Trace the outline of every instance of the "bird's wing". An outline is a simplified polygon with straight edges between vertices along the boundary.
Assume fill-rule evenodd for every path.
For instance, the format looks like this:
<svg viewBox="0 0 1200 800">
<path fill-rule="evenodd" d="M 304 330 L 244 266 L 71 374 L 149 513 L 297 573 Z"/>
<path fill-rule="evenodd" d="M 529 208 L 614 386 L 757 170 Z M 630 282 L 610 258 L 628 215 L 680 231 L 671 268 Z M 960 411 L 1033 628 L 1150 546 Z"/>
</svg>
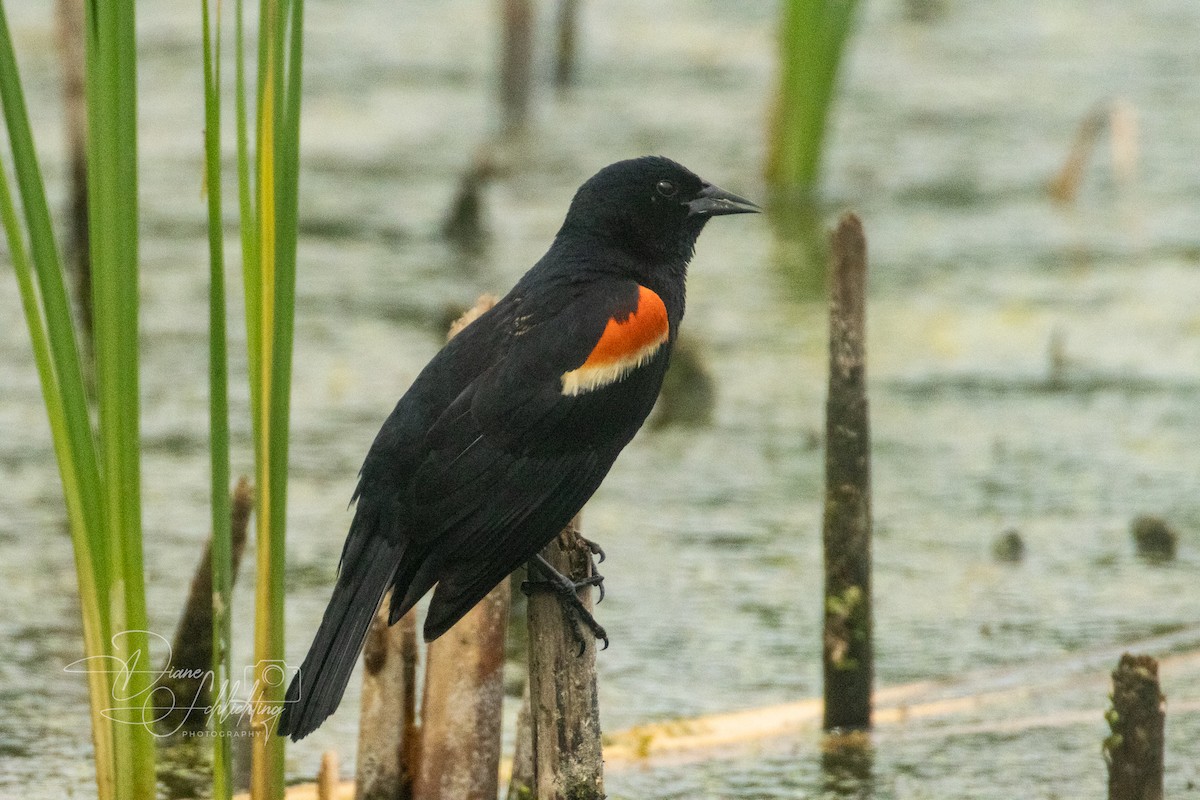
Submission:
<svg viewBox="0 0 1200 800">
<path fill-rule="evenodd" d="M 424 546 L 413 550 L 397 572 L 394 615 L 402 613 L 437 581 L 439 585 L 426 624 L 427 637 L 439 635 L 503 578 L 552 539 L 598 487 L 622 448 L 636 432 L 653 406 L 665 367 L 670 327 L 661 300 L 649 290 L 631 281 L 603 285 L 582 294 L 558 313 L 536 320 L 517 336 L 505 356 L 474 380 L 444 411 L 426 434 L 424 458 L 414 473 L 407 498 Z"/>
<path fill-rule="evenodd" d="M 521 458 L 566 456 L 625 444 L 634 434 L 655 400 L 669 333 L 665 309 L 655 293 L 631 281 L 602 283 L 548 316 L 526 324 L 499 358 L 466 386 L 427 429 L 421 445 L 421 458 L 412 473 L 407 499 L 417 518 L 436 527 L 424 535 L 437 536 L 456 515 L 445 501 L 457 506 L 465 500 L 461 492 L 489 492 L 500 481 L 512 480 L 508 470 Z"/>
<path fill-rule="evenodd" d="M 424 637 L 430 641 L 445 632 L 497 585 L 551 541 L 570 521 L 593 493 L 608 472 L 617 453 L 588 452 L 571 458 L 527 459 L 513 470 L 515 481 L 504 486 L 499 494 L 500 502 L 507 504 L 507 513 L 496 514 L 485 526 L 461 538 L 456 548 L 440 566 L 437 585 L 424 623 Z"/>
</svg>

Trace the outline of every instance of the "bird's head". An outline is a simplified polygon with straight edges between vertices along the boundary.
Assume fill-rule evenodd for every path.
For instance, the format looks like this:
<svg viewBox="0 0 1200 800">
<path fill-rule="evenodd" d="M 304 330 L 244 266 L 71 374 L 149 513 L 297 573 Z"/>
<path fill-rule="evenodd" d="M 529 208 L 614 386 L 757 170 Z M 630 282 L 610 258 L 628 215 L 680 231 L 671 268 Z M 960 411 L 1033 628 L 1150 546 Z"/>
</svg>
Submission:
<svg viewBox="0 0 1200 800">
<path fill-rule="evenodd" d="M 713 216 L 760 212 L 758 205 L 709 183 L 678 163 L 663 157 L 654 156 L 621 161 L 605 167 L 581 186 L 571 204 L 561 232 L 600 238 L 606 243 L 643 256 L 689 260 L 703 225 Z"/>
</svg>

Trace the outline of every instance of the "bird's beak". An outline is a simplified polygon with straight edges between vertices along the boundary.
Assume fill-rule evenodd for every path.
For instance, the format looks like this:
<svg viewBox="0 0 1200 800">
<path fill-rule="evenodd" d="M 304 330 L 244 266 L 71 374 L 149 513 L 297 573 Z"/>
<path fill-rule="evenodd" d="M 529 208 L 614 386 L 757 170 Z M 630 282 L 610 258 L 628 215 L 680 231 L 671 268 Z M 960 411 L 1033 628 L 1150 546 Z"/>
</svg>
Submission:
<svg viewBox="0 0 1200 800">
<path fill-rule="evenodd" d="M 761 211 L 760 207 L 748 200 L 711 184 L 705 184 L 695 199 L 684 204 L 689 208 L 688 216 L 714 216 L 747 213 L 757 213 Z"/>
</svg>

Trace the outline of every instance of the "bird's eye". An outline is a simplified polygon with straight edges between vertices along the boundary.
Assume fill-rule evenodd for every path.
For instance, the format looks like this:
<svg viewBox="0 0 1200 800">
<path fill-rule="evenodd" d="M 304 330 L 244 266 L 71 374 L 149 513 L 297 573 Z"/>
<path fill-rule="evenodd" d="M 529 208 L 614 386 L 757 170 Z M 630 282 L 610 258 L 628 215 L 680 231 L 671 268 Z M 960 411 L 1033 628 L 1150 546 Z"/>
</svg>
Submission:
<svg viewBox="0 0 1200 800">
<path fill-rule="evenodd" d="M 677 192 L 677 187 L 673 182 L 666 180 L 661 180 L 656 185 L 656 189 L 659 194 L 664 197 L 673 197 Z"/>
</svg>

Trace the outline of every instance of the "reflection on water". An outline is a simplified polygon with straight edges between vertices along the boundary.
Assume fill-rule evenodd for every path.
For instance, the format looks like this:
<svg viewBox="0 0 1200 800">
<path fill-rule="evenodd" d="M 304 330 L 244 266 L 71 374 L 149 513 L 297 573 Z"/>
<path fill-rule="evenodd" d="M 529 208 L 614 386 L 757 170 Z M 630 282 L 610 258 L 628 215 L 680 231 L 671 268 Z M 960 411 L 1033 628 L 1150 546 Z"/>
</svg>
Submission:
<svg viewBox="0 0 1200 800">
<path fill-rule="evenodd" d="M 870 800 L 873 796 L 873 776 L 874 750 L 869 734 L 861 732 L 827 734 L 822 740 L 820 746 L 821 754 L 820 759 L 822 779 L 822 797 L 832 800 Z"/>
<path fill-rule="evenodd" d="M 1200 403 L 1200 285 L 1194 109 L 1200 107 L 1199 4 L 1175 0 L 1149 5 L 1048 2 L 868 4 L 849 58 L 827 165 L 827 217 L 851 207 L 863 218 L 870 246 L 869 367 L 874 447 L 877 674 L 883 686 L 1040 661 L 1196 620 L 1195 573 L 1200 547 Z M 740 195 L 766 199 L 759 181 L 777 2 L 584 5 L 579 83 L 562 99 L 540 96 L 527 155 L 481 191 L 487 243 L 470 257 L 439 235 L 462 172 L 492 127 L 493 5 L 472 0 L 310 4 L 304 123 L 287 611 L 289 661 L 299 661 L 324 608 L 349 516 L 345 509 L 362 456 L 391 405 L 441 343 L 446 311 L 507 287 L 543 253 L 577 184 L 605 163 L 645 152 L 666 153 Z M 606 729 L 819 695 L 821 419 L 826 358 L 823 259 L 785 254 L 820 237 L 775 235 L 766 221 L 726 226 L 716 219 L 699 242 L 684 325 L 713 388 L 707 425 L 647 431 L 631 445 L 586 512 L 587 534 L 605 544 L 608 597 L 598 611 L 614 642 L 598 661 Z M 192 4 L 169 0 L 140 7 L 143 198 L 144 503 L 151 626 L 169 637 L 207 531 L 205 259 L 200 159 L 199 45 Z M 62 669 L 79 655 L 73 564 L 41 402 L 23 325 L 0 326 L 0 642 L 0 792 L 38 800 L 91 793 L 85 686 Z M 872 797 L 1012 797 L 1003 776 L 1020 775 L 1026 796 L 1100 796 L 1105 664 L 1091 667 L 1100 681 L 1057 686 L 1030 709 L 1014 699 L 1004 713 L 1074 712 L 1073 721 L 1012 732 L 988 718 L 883 729 L 873 735 Z M 831 791 L 816 735 L 700 766 L 613 771 L 606 783 L 613 798 L 801 798 Z M 1097 158 L 1071 211 L 1057 208 L 1045 193 L 1080 119 L 1099 99 L 1122 95 L 1136 108 L 1144 132 L 1139 185 L 1126 191 Z M 65 173 L 47 4 L 9 3 L 54 201 L 61 206 Z M 1195 685 L 1168 672 L 1168 795 L 1197 780 Z M 349 771 L 356 734 L 357 680 L 339 714 L 289 753 L 289 776 L 311 777 L 324 749 L 335 748 Z M 1140 514 L 1159 515 L 1180 532 L 1177 560 L 1163 566 L 1136 558 L 1128 526 Z M 234 394 L 235 471 L 251 468 L 245 389 Z M 1020 529 L 1026 552 L 1019 566 L 993 562 L 990 543 L 1008 528 Z M 0 265 L 0 320 L 21 314 L 12 281 Z M 1059 335 L 1063 365 L 1048 388 L 1047 347 Z M 250 662 L 250 624 L 238 624 L 235 661 Z M 252 597 L 244 580 L 234 599 L 245 621 Z"/>
<path fill-rule="evenodd" d="M 828 233 L 825 212 L 810 198 L 778 197 L 769 205 L 769 220 L 773 237 L 772 241 L 771 262 L 783 277 L 792 298 L 798 301 L 821 301 L 827 294 L 827 263 L 829 255 Z"/>
</svg>

